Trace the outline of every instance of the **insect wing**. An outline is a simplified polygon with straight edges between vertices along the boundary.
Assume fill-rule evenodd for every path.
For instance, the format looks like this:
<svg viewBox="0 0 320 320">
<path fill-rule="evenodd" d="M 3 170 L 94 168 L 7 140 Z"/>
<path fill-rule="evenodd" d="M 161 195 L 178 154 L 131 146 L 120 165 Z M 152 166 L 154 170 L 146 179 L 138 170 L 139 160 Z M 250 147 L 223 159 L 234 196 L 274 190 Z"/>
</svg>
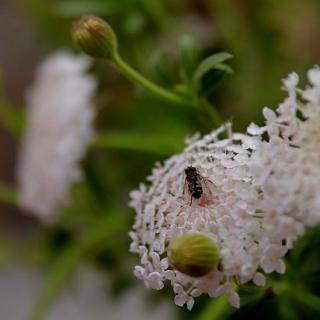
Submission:
<svg viewBox="0 0 320 320">
<path fill-rule="evenodd" d="M 212 204 L 216 202 L 216 199 L 217 189 L 214 183 L 210 180 L 202 176 L 200 176 L 200 179 L 203 190 L 203 194 L 200 200 L 200 205 L 204 206 Z"/>
<path fill-rule="evenodd" d="M 191 193 L 190 193 L 188 181 L 185 178 L 185 180 L 182 193 L 182 197 L 183 201 L 188 202 L 190 202 L 190 197 L 192 197 Z"/>
</svg>

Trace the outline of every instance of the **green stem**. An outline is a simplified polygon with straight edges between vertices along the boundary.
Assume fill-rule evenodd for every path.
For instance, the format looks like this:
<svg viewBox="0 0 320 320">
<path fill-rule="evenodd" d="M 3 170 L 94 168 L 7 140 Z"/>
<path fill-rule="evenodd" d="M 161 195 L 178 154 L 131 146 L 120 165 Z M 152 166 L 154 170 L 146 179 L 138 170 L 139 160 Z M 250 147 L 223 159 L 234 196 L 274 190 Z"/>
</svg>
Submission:
<svg viewBox="0 0 320 320">
<path fill-rule="evenodd" d="M 117 54 L 115 54 L 112 59 L 112 60 L 122 73 L 132 81 L 140 85 L 160 98 L 166 101 L 180 106 L 189 107 L 194 107 L 187 99 L 181 96 L 171 92 L 153 83 L 144 77 L 135 70 L 130 66 Z"/>
<path fill-rule="evenodd" d="M 17 194 L 16 190 L 12 187 L 0 182 L 0 202 L 15 205 L 17 204 Z"/>
<path fill-rule="evenodd" d="M 117 215 L 111 215 L 103 222 L 100 221 L 91 232 L 78 242 L 70 244 L 57 258 L 51 269 L 50 277 L 44 287 L 41 296 L 36 304 L 32 314 L 29 320 L 43 320 L 50 307 L 60 292 L 68 278 L 72 273 L 81 259 L 87 254 L 92 252 L 101 246 L 101 244 L 110 242 L 114 236 L 118 233 L 122 223 L 122 219 Z"/>
</svg>

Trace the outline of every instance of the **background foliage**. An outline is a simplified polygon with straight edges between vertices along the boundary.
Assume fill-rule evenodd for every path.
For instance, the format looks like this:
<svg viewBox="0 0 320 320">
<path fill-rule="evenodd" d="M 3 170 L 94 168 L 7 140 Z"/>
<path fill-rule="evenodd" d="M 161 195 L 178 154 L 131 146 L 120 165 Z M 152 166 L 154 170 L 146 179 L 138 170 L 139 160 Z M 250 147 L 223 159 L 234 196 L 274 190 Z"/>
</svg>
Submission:
<svg viewBox="0 0 320 320">
<path fill-rule="evenodd" d="M 1 181 L 14 185 L 14 150 L 23 129 L 24 91 L 31 81 L 34 67 L 47 53 L 60 48 L 73 48 L 69 30 L 72 20 L 90 12 L 108 20 L 119 37 L 120 51 L 123 58 L 148 78 L 167 88 L 182 92 L 190 85 L 194 85 L 199 95 L 208 98 L 224 120 L 232 120 L 235 130 L 243 130 L 252 121 L 261 122 L 261 110 L 264 105 L 276 107 L 283 95 L 280 89 L 280 79 L 293 70 L 303 75 L 307 69 L 320 61 L 320 2 L 316 0 L 263 0 L 187 0 L 80 0 L 76 1 L 30 0 L 15 0 L 2 4 L 4 21 L 13 16 L 15 22 L 6 26 L 13 28 L 14 39 L 3 51 L 0 56 L 2 78 L 0 108 L 1 124 L 0 165 Z M 83 260 L 93 261 L 112 276 L 116 293 L 136 283 L 131 270 L 138 258 L 128 253 L 129 240 L 127 233 L 133 221 L 133 212 L 127 207 L 129 191 L 135 188 L 149 174 L 153 164 L 182 149 L 184 138 L 198 131 L 204 133 L 212 129 L 215 125 L 204 113 L 165 103 L 133 85 L 111 65 L 102 61 L 96 61 L 92 71 L 99 79 L 99 88 L 95 101 L 98 112 L 96 123 L 98 138 L 83 161 L 85 180 L 72 187 L 72 200 L 63 210 L 61 218 L 54 226 L 46 227 L 16 211 L 9 204 L 1 206 L 1 243 L 0 262 L 14 261 L 18 263 L 32 260 L 49 270 L 48 280 L 34 317 L 40 319 L 78 263 Z M 226 307 L 224 299 L 212 300 L 202 297 L 191 313 L 177 307 L 179 319 L 215 319 L 301 319 L 302 313 L 306 319 L 318 319 L 320 314 L 319 229 L 308 232 L 286 259 L 288 268 L 285 276 L 269 278 L 266 289 L 241 288 L 242 307 L 239 311 Z M 233 68 L 233 74 L 218 72 L 205 65 L 195 71 L 200 61 L 219 51 L 230 52 L 234 58 L 226 62 Z M 2 200 L 9 203 L 14 199 L 10 190 L 0 186 Z M 152 298 L 172 299 L 171 291 L 149 293 Z M 0 29 L 1 40 L 6 41 L 7 27 Z"/>
</svg>

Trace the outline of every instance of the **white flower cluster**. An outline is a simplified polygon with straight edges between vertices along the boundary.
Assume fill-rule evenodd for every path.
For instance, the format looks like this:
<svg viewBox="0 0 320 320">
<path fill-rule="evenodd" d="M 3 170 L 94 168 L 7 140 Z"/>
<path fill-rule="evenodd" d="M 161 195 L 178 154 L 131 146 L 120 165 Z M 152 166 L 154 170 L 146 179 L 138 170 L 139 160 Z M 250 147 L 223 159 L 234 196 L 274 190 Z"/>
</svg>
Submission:
<svg viewBox="0 0 320 320">
<path fill-rule="evenodd" d="M 92 123 L 95 115 L 95 111 L 91 102 L 96 86 L 96 80 L 85 73 L 91 63 L 87 57 L 75 55 L 68 52 L 60 51 L 47 58 L 37 71 L 35 82 L 27 95 L 27 115 L 26 132 L 22 144 L 18 167 L 19 193 L 19 202 L 22 208 L 29 210 L 45 221 L 52 220 L 55 216 L 57 207 L 67 201 L 70 184 L 81 178 L 81 172 L 77 162 L 83 157 L 89 143 L 93 137 Z"/>
<path fill-rule="evenodd" d="M 292 73 L 284 81 L 284 89 L 288 92 L 288 96 L 275 112 L 265 107 L 263 113 L 267 124 L 261 128 L 252 123 L 247 130 L 249 134 L 259 137 L 260 141 L 256 151 L 252 157 L 251 169 L 256 182 L 261 185 L 264 196 L 261 209 L 268 212 L 272 210 L 273 214 L 284 219 L 294 219 L 300 221 L 307 226 L 311 226 L 320 223 L 320 198 L 319 194 L 320 182 L 320 79 L 320 68 L 316 67 L 308 71 L 308 77 L 310 84 L 304 91 L 297 88 L 299 78 L 296 73 Z M 262 138 L 263 134 L 267 136 L 267 142 Z"/>
<path fill-rule="evenodd" d="M 140 254 L 141 265 L 135 267 L 134 274 L 144 282 L 147 288 L 162 289 L 165 281 L 171 282 L 175 295 L 175 303 L 181 306 L 186 303 L 189 310 L 194 305 L 194 298 L 206 293 L 213 298 L 225 293 L 230 303 L 236 307 L 240 306 L 239 296 L 234 289 L 234 282 L 244 283 L 251 281 L 259 286 L 264 286 L 265 280 L 263 273 L 285 273 L 285 265 L 281 259 L 292 246 L 294 242 L 304 231 L 304 227 L 320 222 L 320 198 L 318 192 L 320 185 L 320 157 L 319 152 L 320 142 L 320 70 L 316 68 L 309 71 L 310 87 L 301 92 L 303 100 L 299 102 L 296 95 L 298 79 L 297 74 L 292 74 L 283 82 L 290 96 L 280 105 L 276 113 L 265 107 L 266 126 L 260 127 L 253 124 L 249 126 L 247 135 L 232 133 L 229 125 L 221 128 L 199 139 L 193 139 L 181 154 L 173 156 L 155 168 L 148 179 L 152 184 L 148 187 L 141 185 L 139 190 L 132 192 L 130 205 L 137 211 L 135 224 L 130 235 L 132 239 L 131 251 Z M 200 278 L 193 278 L 174 269 L 168 258 L 168 248 L 171 241 L 178 235 L 190 231 L 201 232 L 212 238 L 219 248 L 221 261 L 219 266 L 209 274 Z M 185 195 L 186 176 L 184 171 L 187 166 L 193 166 L 202 177 L 203 194 L 199 200 L 191 198 L 190 194 Z M 219 140 L 218 136 L 227 132 L 228 137 Z"/>
</svg>

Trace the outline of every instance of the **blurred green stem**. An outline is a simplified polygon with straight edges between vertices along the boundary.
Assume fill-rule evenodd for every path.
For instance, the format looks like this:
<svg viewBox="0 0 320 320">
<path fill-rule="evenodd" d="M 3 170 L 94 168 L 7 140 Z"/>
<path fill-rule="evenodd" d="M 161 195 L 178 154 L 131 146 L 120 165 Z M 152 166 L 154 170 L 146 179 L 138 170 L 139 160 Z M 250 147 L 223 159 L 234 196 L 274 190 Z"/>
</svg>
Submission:
<svg viewBox="0 0 320 320">
<path fill-rule="evenodd" d="M 229 308 L 229 304 L 226 297 L 225 296 L 221 296 L 221 297 L 213 299 L 207 305 L 202 311 L 195 319 L 196 320 L 220 320 L 224 314 Z"/>
<path fill-rule="evenodd" d="M 12 187 L 0 182 L 0 202 L 16 205 L 17 203 L 17 195 L 16 190 Z"/>
<path fill-rule="evenodd" d="M 203 99 L 201 99 L 198 103 L 200 104 L 202 108 L 208 115 L 214 127 L 217 128 L 221 126 L 223 122 L 220 116 L 216 110 L 207 100 Z"/>
<path fill-rule="evenodd" d="M 107 148 L 125 150 L 140 151 L 153 153 L 165 156 L 168 156 L 175 153 L 180 152 L 184 145 L 179 143 L 174 139 L 170 137 L 162 135 L 157 135 L 145 133 L 136 133 L 128 132 L 130 133 L 122 132 L 103 132 L 98 135 L 97 139 L 93 142 L 92 147 L 103 148 Z"/>
<path fill-rule="evenodd" d="M 38 301 L 36 304 L 32 314 L 29 320 L 43 320 L 49 309 L 59 294 L 69 276 L 70 276 L 80 261 L 86 254 L 94 252 L 103 244 L 108 244 L 116 234 L 118 234 L 122 224 L 122 220 L 120 215 L 113 214 L 105 218 L 105 221 L 99 221 L 92 231 L 80 240 L 78 242 L 70 244 L 56 259 L 51 270 L 48 281 L 45 285 Z"/>
<path fill-rule="evenodd" d="M 183 97 L 167 90 L 155 84 L 144 77 L 130 66 L 117 54 L 115 54 L 112 59 L 112 60 L 122 73 L 132 81 L 140 85 L 147 90 L 162 99 L 166 101 L 180 106 L 187 107 L 194 107 L 194 105 L 190 104 L 190 100 Z"/>
</svg>

